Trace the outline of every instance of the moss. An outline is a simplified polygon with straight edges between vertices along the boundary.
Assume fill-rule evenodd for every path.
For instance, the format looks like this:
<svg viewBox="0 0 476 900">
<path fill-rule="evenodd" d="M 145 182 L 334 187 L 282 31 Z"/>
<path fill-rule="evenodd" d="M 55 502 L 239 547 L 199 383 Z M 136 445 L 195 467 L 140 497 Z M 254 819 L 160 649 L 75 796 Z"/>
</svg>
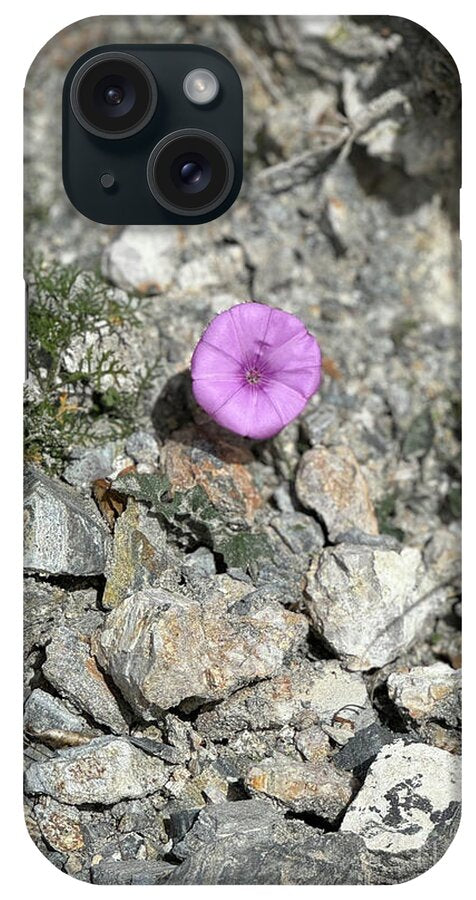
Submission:
<svg viewBox="0 0 476 900">
<path fill-rule="evenodd" d="M 123 437 L 133 430 L 138 406 L 150 380 L 154 366 L 148 368 L 136 388 L 128 393 L 120 389 L 120 380 L 128 374 L 118 352 L 109 349 L 99 352 L 97 345 L 86 348 L 76 371 L 66 364 L 68 352 L 76 338 L 84 339 L 85 334 L 99 332 L 106 337 L 120 331 L 126 323 L 131 328 L 142 328 L 137 312 L 139 299 L 132 296 L 119 296 L 97 273 L 81 272 L 75 268 L 54 262 L 47 264 L 41 261 L 33 261 L 27 274 L 29 289 L 28 327 L 28 357 L 29 377 L 25 390 L 25 456 L 52 471 L 59 471 L 72 445 L 96 444 Z"/>
<path fill-rule="evenodd" d="M 375 506 L 375 510 L 378 521 L 380 533 L 390 535 L 403 543 L 405 536 L 403 531 L 393 523 L 396 512 L 396 494 L 388 494 L 379 501 Z"/>
</svg>

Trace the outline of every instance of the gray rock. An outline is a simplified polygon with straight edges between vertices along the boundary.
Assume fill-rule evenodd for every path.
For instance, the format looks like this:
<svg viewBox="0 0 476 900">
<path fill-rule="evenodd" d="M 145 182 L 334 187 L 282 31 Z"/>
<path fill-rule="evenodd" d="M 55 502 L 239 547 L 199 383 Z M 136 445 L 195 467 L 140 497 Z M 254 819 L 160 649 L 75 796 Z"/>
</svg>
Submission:
<svg viewBox="0 0 476 900">
<path fill-rule="evenodd" d="M 77 741 L 86 743 L 92 737 L 98 734 L 97 730 L 92 729 L 84 719 L 73 713 L 57 698 L 37 687 L 31 694 L 25 703 L 24 716 L 24 726 L 26 733 L 51 745 Z"/>
<path fill-rule="evenodd" d="M 261 837 L 265 834 L 271 835 L 273 825 L 282 819 L 282 814 L 271 805 L 260 800 L 244 800 L 239 802 L 229 803 L 220 803 L 205 807 L 201 812 L 195 813 L 190 828 L 182 839 L 174 844 L 173 854 L 182 859 L 198 851 L 205 849 L 217 841 L 227 840 L 237 835 L 246 836 L 252 839 L 253 835 Z"/>
<path fill-rule="evenodd" d="M 304 617 L 251 597 L 229 607 L 225 595 L 218 593 L 203 603 L 158 589 L 149 588 L 132 595 L 109 615 L 104 627 L 94 637 L 94 652 L 100 664 L 111 677 L 133 708 L 146 719 L 154 719 L 162 711 L 187 700 L 195 705 L 223 697 L 251 681 L 273 675 L 282 665 L 285 655 L 296 649 L 306 637 L 307 627 Z"/>
<path fill-rule="evenodd" d="M 186 556 L 182 568 L 186 578 L 192 581 L 196 578 L 209 577 L 215 575 L 216 571 L 215 560 L 212 552 L 207 547 L 201 547 Z"/>
<path fill-rule="evenodd" d="M 449 726 L 456 726 L 460 723 L 461 715 L 461 671 L 453 669 L 442 661 L 429 666 L 417 666 L 406 671 L 394 672 L 388 677 L 387 684 L 389 696 L 399 709 L 407 720 L 416 725 L 430 719 L 435 719 L 446 722 Z"/>
<path fill-rule="evenodd" d="M 314 554 L 325 544 L 324 535 L 321 526 L 310 516 L 302 513 L 294 512 L 285 512 L 271 520 L 271 526 L 281 538 L 294 555 L 309 556 Z"/>
<path fill-rule="evenodd" d="M 55 628 L 60 625 L 65 624 L 83 634 L 88 635 L 102 623 L 105 617 L 104 612 L 99 608 L 97 588 L 75 589 L 68 591 L 57 584 L 27 576 L 24 582 L 24 643 L 25 653 L 34 652 L 48 643 Z"/>
<path fill-rule="evenodd" d="M 63 803 L 77 805 L 89 803 L 96 804 L 111 804 L 123 799 L 143 797 L 160 789 L 167 782 L 168 768 L 159 760 L 147 755 L 123 738 L 99 737 L 92 740 L 87 746 L 58 751 L 55 757 L 45 763 L 33 763 L 27 771 L 25 777 L 26 792 L 30 794 L 46 794 Z"/>
<path fill-rule="evenodd" d="M 333 758 L 334 763 L 339 767 L 348 770 L 360 770 L 372 761 L 383 747 L 393 742 L 398 736 L 388 728 L 377 722 L 360 731 L 343 747 L 339 751 Z"/>
<path fill-rule="evenodd" d="M 97 722 L 107 726 L 116 733 L 128 732 L 128 725 L 122 714 L 115 698 L 108 686 L 91 653 L 88 638 L 63 626 L 55 630 L 51 641 L 46 650 L 46 660 L 43 666 L 43 674 L 62 696 L 67 698 L 77 707 L 88 714 Z"/>
<path fill-rule="evenodd" d="M 460 802 L 460 759 L 445 751 L 419 743 L 407 743 L 403 740 L 399 740 L 382 749 L 368 771 L 364 785 L 347 811 L 341 826 L 342 832 L 351 832 L 362 837 L 367 848 L 372 851 L 387 854 L 418 853 L 435 832 L 444 833 Z"/>
<path fill-rule="evenodd" d="M 98 479 L 111 477 L 114 470 L 114 461 L 119 449 L 117 444 L 110 442 L 99 447 L 89 448 L 75 448 L 70 455 L 70 462 L 64 470 L 64 479 L 73 486 L 86 489 L 91 486 L 92 482 Z"/>
<path fill-rule="evenodd" d="M 169 877 L 176 867 L 164 860 L 125 860 L 105 859 L 91 867 L 91 880 L 93 884 L 112 885 L 156 885 L 166 883 Z"/>
<path fill-rule="evenodd" d="M 241 832 L 226 833 L 223 837 L 190 854 L 169 878 L 168 884 L 258 884 L 262 885 L 279 884 L 289 885 L 314 884 L 362 884 L 371 882 L 372 873 L 362 839 L 355 835 L 338 833 L 324 834 L 299 822 L 278 821 L 272 828 L 271 835 L 269 827 Z M 243 803 L 236 803 L 236 816 Z"/>
<path fill-rule="evenodd" d="M 160 585 L 169 588 L 177 587 L 179 579 L 178 569 L 181 561 L 177 553 L 168 545 L 166 532 L 162 529 L 157 519 L 150 516 L 146 507 L 129 498 L 125 510 L 116 522 L 112 547 L 108 555 L 105 571 L 107 580 L 102 600 L 103 606 L 108 609 L 116 607 L 132 594 L 150 585 Z"/>
<path fill-rule="evenodd" d="M 318 446 L 305 452 L 300 462 L 296 477 L 296 493 L 303 506 L 314 511 L 324 523 L 331 542 L 341 532 L 354 528 L 370 534 L 377 534 L 378 526 L 367 484 L 361 471 L 358 462 L 350 448 L 343 446 L 336 446 L 329 448 Z"/>
<path fill-rule="evenodd" d="M 135 463 L 141 466 L 149 466 L 152 470 L 157 464 L 159 451 L 159 447 L 154 435 L 144 431 L 135 431 L 127 440 L 125 444 L 126 453 L 133 459 Z"/>
<path fill-rule="evenodd" d="M 295 660 L 268 680 L 239 690 L 212 709 L 199 714 L 195 723 L 199 731 L 215 741 L 241 732 L 246 729 L 253 730 L 277 729 L 287 725 L 303 728 L 316 723 L 339 744 L 345 744 L 358 731 L 375 721 L 376 714 L 370 703 L 365 684 L 361 675 L 345 671 L 339 663 L 333 660 L 311 662 L 307 660 Z"/>
<path fill-rule="evenodd" d="M 79 576 L 100 574 L 104 571 L 109 535 L 93 502 L 80 496 L 70 488 L 34 469 L 29 469 L 26 474 L 25 485 L 25 536 L 24 565 L 26 570 L 50 574 L 67 574 Z"/>
<path fill-rule="evenodd" d="M 176 277 L 179 267 L 179 259 L 185 243 L 185 235 L 182 229 L 172 226 L 166 226 L 154 230 L 140 226 L 129 226 L 123 230 L 119 237 L 108 246 L 103 254 L 102 267 L 104 275 L 124 290 L 148 294 L 160 294 L 168 289 Z"/>
<path fill-rule="evenodd" d="M 252 795 L 270 798 L 280 806 L 298 813 L 313 813 L 333 822 L 350 802 L 356 786 L 352 775 L 339 770 L 331 763 L 324 762 L 311 764 L 297 761 L 276 752 L 272 757 L 265 758 L 250 769 L 244 780 L 245 785 Z"/>
<path fill-rule="evenodd" d="M 363 670 L 382 666 L 394 659 L 420 635 L 428 624 L 444 606 L 444 593 L 426 576 L 420 552 L 416 548 L 406 547 L 400 552 L 351 544 L 340 544 L 324 549 L 312 565 L 307 580 L 307 607 L 315 628 L 349 669 Z"/>
<path fill-rule="evenodd" d="M 45 796 L 35 805 L 34 814 L 42 835 L 49 845 L 55 850 L 65 853 L 69 853 L 81 850 L 85 845 L 81 824 L 80 813 L 73 807 L 61 804 L 50 797 Z"/>
</svg>

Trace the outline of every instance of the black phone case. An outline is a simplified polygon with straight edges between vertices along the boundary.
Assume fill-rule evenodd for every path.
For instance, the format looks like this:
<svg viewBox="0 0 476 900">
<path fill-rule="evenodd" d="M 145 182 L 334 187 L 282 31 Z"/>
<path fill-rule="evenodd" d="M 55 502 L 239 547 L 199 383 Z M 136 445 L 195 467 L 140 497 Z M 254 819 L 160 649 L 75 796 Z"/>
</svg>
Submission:
<svg viewBox="0 0 476 900">
<path fill-rule="evenodd" d="M 25 388 L 25 817 L 33 842 L 55 866 L 79 880 L 102 884 L 386 884 L 409 880 L 432 866 L 447 849 L 457 826 L 460 795 L 460 548 L 459 199 L 460 85 L 455 64 L 439 41 L 416 24 L 397 17 L 200 17 L 134 15 L 86 19 L 60 32 L 40 51 L 28 74 L 25 97 L 25 276 L 28 287 L 28 376 Z M 245 122 L 244 183 L 232 208 L 216 221 L 190 226 L 103 226 L 83 217 L 66 198 L 61 169 L 61 102 L 64 79 L 77 58 L 99 46 L 134 44 L 203 44 L 231 59 L 243 82 Z M 243 301 L 264 303 L 299 316 L 323 350 L 323 383 L 300 416 L 271 440 L 253 441 L 224 430 L 202 411 L 193 398 L 189 367 L 194 347 L 214 315 Z"/>
</svg>

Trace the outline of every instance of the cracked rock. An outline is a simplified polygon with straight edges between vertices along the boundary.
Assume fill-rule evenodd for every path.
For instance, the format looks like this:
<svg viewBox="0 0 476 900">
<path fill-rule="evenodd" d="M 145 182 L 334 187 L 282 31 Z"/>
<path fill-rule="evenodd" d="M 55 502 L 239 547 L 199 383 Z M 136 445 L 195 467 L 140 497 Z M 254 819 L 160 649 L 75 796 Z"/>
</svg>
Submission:
<svg viewBox="0 0 476 900">
<path fill-rule="evenodd" d="M 332 822 L 350 802 L 355 788 L 353 776 L 336 769 L 332 763 L 322 762 L 318 764 L 303 763 L 278 753 L 266 758 L 251 768 L 245 777 L 245 785 L 253 795 L 269 797 L 280 805 L 297 813 L 314 813 Z"/>
<path fill-rule="evenodd" d="M 24 717 L 24 725 L 26 733 L 52 746 L 58 746 L 82 742 L 86 743 L 100 732 L 91 728 L 85 720 L 72 712 L 57 698 L 37 687 L 30 695 L 25 704 Z"/>
<path fill-rule="evenodd" d="M 417 637 L 444 606 L 444 594 L 426 577 L 420 552 L 416 548 L 405 547 L 400 552 L 354 544 L 343 544 L 323 549 L 311 567 L 307 581 L 307 606 L 314 627 L 349 669 L 364 670 L 382 666 L 394 659 Z"/>
<path fill-rule="evenodd" d="M 115 698 L 91 654 L 88 639 L 63 626 L 56 630 L 46 650 L 46 661 L 43 665 L 43 674 L 62 696 L 67 698 L 77 707 L 88 714 L 97 722 L 107 726 L 116 733 L 124 733 L 129 729 Z"/>
<path fill-rule="evenodd" d="M 441 661 L 429 666 L 418 666 L 406 671 L 393 672 L 388 678 L 387 683 L 389 697 L 397 706 L 406 719 L 416 724 L 432 719 L 441 720 L 454 727 L 459 725 L 461 717 L 461 671 L 453 669 Z"/>
<path fill-rule="evenodd" d="M 199 485 L 205 492 L 211 505 L 215 508 L 220 520 L 229 528 L 250 525 L 263 500 L 252 476 L 250 466 L 254 457 L 246 445 L 224 437 L 215 437 L 204 429 L 187 427 L 174 433 L 173 439 L 166 441 L 161 451 L 161 461 L 164 471 L 170 482 L 173 490 L 188 491 Z M 208 521 L 209 527 L 213 527 L 213 522 Z"/>
<path fill-rule="evenodd" d="M 164 884 L 176 867 L 164 860 L 126 860 L 104 859 L 91 867 L 91 880 L 94 884 L 117 885 L 153 885 Z"/>
<path fill-rule="evenodd" d="M 30 794 L 46 794 L 63 803 L 77 805 L 88 803 L 99 804 L 111 804 L 123 799 L 143 797 L 163 787 L 168 777 L 168 769 L 162 761 L 147 755 L 123 738 L 109 737 L 100 737 L 92 740 L 87 746 L 58 751 L 55 757 L 43 763 L 33 763 L 27 771 L 25 777 L 26 792 Z"/>
<path fill-rule="evenodd" d="M 402 739 L 382 749 L 368 771 L 364 784 L 347 811 L 341 826 L 342 831 L 360 835 L 369 850 L 386 854 L 396 854 L 420 851 L 429 839 L 434 840 L 437 833 L 444 839 L 460 804 L 460 759 L 443 750 L 420 743 L 406 743 Z"/>
<path fill-rule="evenodd" d="M 223 836 L 192 852 L 170 876 L 168 884 L 295 884 L 358 884 L 369 883 L 371 872 L 363 842 L 357 835 L 336 833 L 324 834 L 299 822 L 279 820 L 261 829 L 225 829 Z M 232 804 L 238 817 L 242 805 L 251 801 L 243 801 Z"/>
<path fill-rule="evenodd" d="M 287 724 L 301 728 L 318 723 L 323 731 L 339 744 L 345 744 L 356 732 L 375 721 L 377 715 L 371 706 L 364 681 L 359 674 L 346 672 L 335 660 L 321 660 L 314 662 L 306 660 L 293 660 L 288 666 L 266 681 L 243 688 L 210 710 L 199 713 L 195 727 L 214 740 L 239 733 L 247 729 L 254 730 L 279 729 Z"/>
<path fill-rule="evenodd" d="M 26 570 L 54 575 L 63 574 L 86 576 L 101 574 L 104 570 L 109 539 L 108 533 L 92 500 L 82 497 L 73 490 L 35 469 L 28 469 L 25 481 L 25 529 L 24 566 Z"/>
<path fill-rule="evenodd" d="M 236 835 L 256 836 L 271 835 L 272 826 L 282 818 L 282 814 L 271 805 L 260 800 L 245 800 L 235 803 L 228 803 L 214 804 L 203 809 L 195 819 L 190 829 L 182 839 L 174 845 L 174 855 L 182 859 L 195 852 L 205 849 L 217 841 L 226 840 Z"/>
<path fill-rule="evenodd" d="M 94 652 L 100 664 L 111 677 L 133 708 L 145 719 L 154 719 L 163 711 L 188 700 L 191 706 L 222 698 L 250 681 L 271 676 L 280 668 L 286 655 L 297 648 L 307 635 L 307 625 L 303 616 L 288 611 L 279 605 L 265 602 L 251 595 L 228 607 L 226 596 L 217 593 L 202 603 L 156 588 L 149 588 L 132 595 L 110 614 L 103 628 L 97 632 L 94 641 Z"/>
<path fill-rule="evenodd" d="M 171 588 L 178 583 L 177 569 L 181 559 L 167 545 L 167 537 L 156 519 L 152 518 L 144 507 L 129 498 L 126 509 L 118 519 L 115 527 L 113 544 L 106 563 L 105 572 L 107 580 L 102 600 L 103 606 L 109 609 L 117 606 L 127 597 L 145 587 L 159 583 Z"/>
<path fill-rule="evenodd" d="M 303 505 L 317 514 L 324 523 L 331 541 L 335 540 L 339 533 L 355 528 L 370 534 L 378 534 L 378 524 L 367 485 L 358 463 L 351 449 L 345 446 L 336 446 L 329 449 L 323 446 L 317 446 L 305 452 L 300 462 L 296 478 L 296 491 L 298 498 Z"/>
</svg>

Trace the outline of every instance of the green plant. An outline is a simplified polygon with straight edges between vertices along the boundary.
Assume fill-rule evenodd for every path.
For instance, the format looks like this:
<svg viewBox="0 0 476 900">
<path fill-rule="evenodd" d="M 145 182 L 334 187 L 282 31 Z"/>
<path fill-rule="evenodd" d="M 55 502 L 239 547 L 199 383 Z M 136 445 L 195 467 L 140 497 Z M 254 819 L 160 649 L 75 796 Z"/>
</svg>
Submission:
<svg viewBox="0 0 476 900">
<path fill-rule="evenodd" d="M 121 383 L 128 373 L 118 351 L 107 347 L 107 338 L 121 331 L 124 325 L 133 328 L 142 328 L 138 313 L 139 298 L 118 293 L 97 274 L 57 263 L 34 261 L 28 274 L 29 294 L 28 325 L 29 330 L 28 349 L 29 377 L 25 392 L 25 457 L 40 462 L 47 468 L 58 472 L 71 446 L 102 442 L 125 436 L 133 429 L 139 402 L 151 378 L 155 364 L 146 368 L 132 390 L 121 389 Z M 100 334 L 102 340 L 84 346 L 84 352 L 75 367 L 68 363 L 68 355 L 75 339 L 83 341 L 86 334 Z"/>
</svg>

